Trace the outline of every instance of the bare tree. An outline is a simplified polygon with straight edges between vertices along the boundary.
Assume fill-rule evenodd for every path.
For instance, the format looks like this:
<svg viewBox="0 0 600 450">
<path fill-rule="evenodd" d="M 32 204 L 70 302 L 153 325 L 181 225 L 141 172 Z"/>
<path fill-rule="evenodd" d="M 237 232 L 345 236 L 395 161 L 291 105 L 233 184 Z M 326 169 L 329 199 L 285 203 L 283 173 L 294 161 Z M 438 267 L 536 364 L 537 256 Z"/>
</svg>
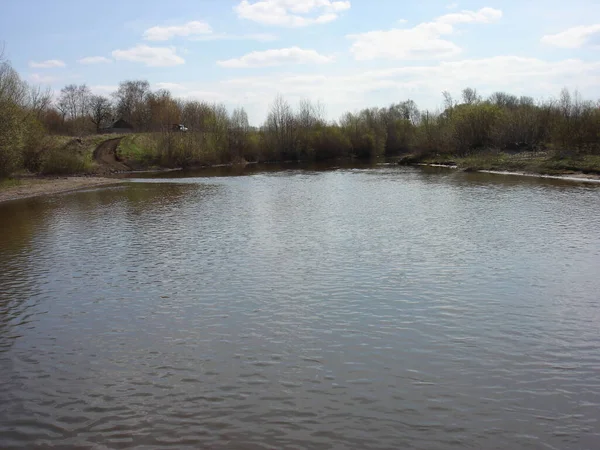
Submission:
<svg viewBox="0 0 600 450">
<path fill-rule="evenodd" d="M 76 121 L 86 117 L 88 113 L 91 90 L 84 84 L 80 85 L 70 84 L 63 88 L 57 101 L 56 105 L 66 119 Z"/>
<path fill-rule="evenodd" d="M 243 108 L 235 108 L 233 111 L 229 120 L 229 141 L 230 155 L 233 157 L 242 156 L 247 146 L 250 129 L 247 112 Z"/>
<path fill-rule="evenodd" d="M 113 95 L 116 101 L 116 112 L 119 117 L 131 123 L 134 127 L 143 129 L 149 127 L 150 113 L 147 102 L 149 96 L 151 92 L 149 82 L 145 80 L 129 80 L 120 83 L 118 90 Z"/>
<path fill-rule="evenodd" d="M 185 102 L 182 108 L 182 122 L 191 129 L 198 132 L 204 132 L 208 130 L 208 125 L 209 119 L 212 115 L 212 107 L 209 103 L 194 100 Z"/>
<path fill-rule="evenodd" d="M 267 121 L 267 130 L 274 142 L 274 146 L 277 152 L 288 157 L 292 156 L 295 152 L 295 136 L 296 130 L 293 112 L 289 104 L 281 95 L 277 95 L 271 106 Z"/>
<path fill-rule="evenodd" d="M 519 106 L 519 100 L 516 96 L 508 94 L 507 93 L 498 91 L 494 93 L 489 97 L 489 101 L 493 104 L 497 106 L 506 108 L 513 109 Z"/>
<path fill-rule="evenodd" d="M 96 131 L 99 132 L 103 125 L 105 125 L 112 117 L 113 111 L 112 106 L 110 101 L 107 97 L 95 95 L 90 98 L 89 105 L 90 118 L 92 122 L 96 127 Z"/>
<path fill-rule="evenodd" d="M 398 105 L 401 112 L 402 118 L 407 121 L 410 121 L 412 125 L 417 125 L 420 121 L 420 117 L 421 115 L 416 103 L 410 99 L 402 102 Z"/>
<path fill-rule="evenodd" d="M 308 99 L 301 99 L 296 116 L 296 120 L 300 129 L 306 130 L 324 123 L 324 107 L 320 102 L 314 103 Z"/>
<path fill-rule="evenodd" d="M 478 95 L 477 90 L 469 87 L 466 87 L 462 92 L 463 101 L 465 104 L 469 104 L 469 105 L 478 103 L 481 99 Z"/>
<path fill-rule="evenodd" d="M 36 118 L 36 119 L 40 120 L 46 111 L 50 108 L 52 101 L 52 90 L 49 88 L 43 89 L 39 87 L 29 87 L 28 109 Z"/>
<path fill-rule="evenodd" d="M 26 83 L 22 81 L 16 70 L 14 70 L 8 62 L 0 60 L 0 99 L 11 102 L 17 105 L 23 106 L 27 104 L 28 88 Z"/>
<path fill-rule="evenodd" d="M 227 110 L 224 104 L 214 104 L 212 107 L 212 112 L 211 129 L 216 146 L 220 149 L 229 149 L 228 141 L 229 117 Z"/>
<path fill-rule="evenodd" d="M 455 104 L 455 103 L 451 94 L 447 91 L 443 91 L 442 93 L 444 100 L 444 106 L 445 110 L 449 112 L 454 108 Z"/>
<path fill-rule="evenodd" d="M 183 107 L 177 101 L 173 99 L 169 90 L 161 89 L 153 93 L 149 93 L 147 96 L 146 101 L 150 115 L 148 121 L 148 128 L 155 131 L 162 130 L 170 130 L 173 125 L 179 123 L 181 118 L 181 114 Z"/>
</svg>

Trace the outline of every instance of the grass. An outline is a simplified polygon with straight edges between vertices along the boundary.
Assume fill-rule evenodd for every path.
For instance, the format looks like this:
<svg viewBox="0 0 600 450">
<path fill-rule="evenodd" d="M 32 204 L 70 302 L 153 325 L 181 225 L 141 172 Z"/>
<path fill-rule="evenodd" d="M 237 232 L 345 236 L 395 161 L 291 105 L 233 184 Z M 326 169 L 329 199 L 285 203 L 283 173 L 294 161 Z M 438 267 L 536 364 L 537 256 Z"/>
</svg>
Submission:
<svg viewBox="0 0 600 450">
<path fill-rule="evenodd" d="M 0 180 L 0 190 L 9 189 L 15 187 L 16 187 L 22 184 L 22 180 L 15 178 L 8 178 Z"/>
<path fill-rule="evenodd" d="M 50 139 L 53 141 L 54 147 L 62 147 L 76 140 L 80 140 L 81 142 L 80 146 L 82 150 L 82 152 L 87 153 L 87 152 L 92 153 L 98 145 L 107 140 L 112 139 L 123 137 L 125 135 L 113 134 L 93 134 L 88 136 L 78 137 L 58 135 L 50 136 Z"/>
<path fill-rule="evenodd" d="M 121 137 L 118 135 L 106 134 L 104 135 L 92 135 L 79 138 L 75 138 L 68 136 L 52 136 L 46 144 L 45 149 L 43 153 L 40 173 L 45 174 L 70 175 L 78 174 L 93 173 L 96 167 L 93 157 L 93 153 L 97 146 L 106 140 Z"/>
<path fill-rule="evenodd" d="M 143 133 L 139 134 L 132 134 L 124 136 L 119 145 L 117 152 L 119 158 L 124 161 L 133 166 L 149 167 L 155 163 L 157 158 L 157 143 L 155 138 L 149 133 Z"/>
<path fill-rule="evenodd" d="M 600 155 L 580 155 L 575 157 L 555 158 L 550 158 L 542 163 L 541 169 L 545 171 L 540 173 L 554 174 L 580 172 L 587 174 L 593 174 L 600 175 Z"/>
<path fill-rule="evenodd" d="M 430 164 L 442 164 L 455 165 L 462 170 L 473 171 L 482 170 L 522 172 L 554 175 L 580 173 L 600 175 L 600 155 L 579 155 L 575 154 L 561 155 L 555 152 L 527 152 L 514 154 L 496 151 L 486 151 L 463 157 L 458 157 L 450 155 L 443 155 L 418 159 L 419 162 Z"/>
</svg>

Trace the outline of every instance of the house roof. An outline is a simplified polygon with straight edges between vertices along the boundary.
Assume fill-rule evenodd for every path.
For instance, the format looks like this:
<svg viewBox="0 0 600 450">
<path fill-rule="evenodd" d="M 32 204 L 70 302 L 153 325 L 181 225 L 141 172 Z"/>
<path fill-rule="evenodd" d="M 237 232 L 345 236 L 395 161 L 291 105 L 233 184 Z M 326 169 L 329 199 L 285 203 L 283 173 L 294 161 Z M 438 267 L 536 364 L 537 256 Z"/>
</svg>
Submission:
<svg viewBox="0 0 600 450">
<path fill-rule="evenodd" d="M 128 122 L 123 119 L 120 119 L 113 123 L 112 128 L 133 128 L 133 126 Z"/>
</svg>

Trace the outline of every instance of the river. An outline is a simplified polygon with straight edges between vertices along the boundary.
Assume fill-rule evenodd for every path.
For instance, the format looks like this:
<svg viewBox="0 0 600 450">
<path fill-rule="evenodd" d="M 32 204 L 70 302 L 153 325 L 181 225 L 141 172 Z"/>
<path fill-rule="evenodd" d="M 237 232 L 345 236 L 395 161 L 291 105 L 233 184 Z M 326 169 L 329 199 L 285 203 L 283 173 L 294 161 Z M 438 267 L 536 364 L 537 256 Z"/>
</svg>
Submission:
<svg viewBox="0 0 600 450">
<path fill-rule="evenodd" d="M 600 446 L 600 185 L 554 180 L 381 165 L 330 170 L 273 167 L 269 170 L 203 172 L 137 179 L 118 186 L 0 204 L 0 448 L 130 448 L 283 449 L 591 449 Z"/>
</svg>

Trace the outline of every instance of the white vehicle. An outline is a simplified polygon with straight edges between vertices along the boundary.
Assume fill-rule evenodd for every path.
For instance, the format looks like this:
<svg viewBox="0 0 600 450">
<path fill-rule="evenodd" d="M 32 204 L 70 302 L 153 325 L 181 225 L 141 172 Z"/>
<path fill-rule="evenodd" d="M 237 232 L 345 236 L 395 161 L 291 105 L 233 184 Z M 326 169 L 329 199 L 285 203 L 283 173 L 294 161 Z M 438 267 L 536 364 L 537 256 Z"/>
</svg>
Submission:
<svg viewBox="0 0 600 450">
<path fill-rule="evenodd" d="M 186 125 L 180 124 L 174 124 L 172 128 L 174 132 L 175 131 L 186 132 L 188 131 L 188 128 L 184 126 Z"/>
</svg>

